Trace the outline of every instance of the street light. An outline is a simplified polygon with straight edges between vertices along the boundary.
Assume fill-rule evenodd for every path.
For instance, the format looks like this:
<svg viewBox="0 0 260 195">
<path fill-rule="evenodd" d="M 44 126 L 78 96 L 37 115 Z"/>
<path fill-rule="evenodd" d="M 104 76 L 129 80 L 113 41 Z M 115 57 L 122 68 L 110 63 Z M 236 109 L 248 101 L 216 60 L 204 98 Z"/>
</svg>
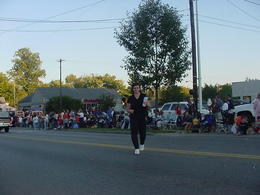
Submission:
<svg viewBox="0 0 260 195">
<path fill-rule="evenodd" d="M 197 96 L 198 98 L 197 87 L 197 71 L 196 48 L 196 41 L 195 32 L 194 17 L 194 13 L 193 0 L 189 0 L 190 12 L 190 18 L 191 32 L 192 50 L 192 61 L 193 79 L 193 89 L 192 93 L 194 101 L 195 110 L 197 113 L 197 106 L 198 101 Z"/>
<path fill-rule="evenodd" d="M 199 103 L 199 110 L 201 114 L 202 108 L 202 84 L 201 71 L 201 67 L 200 52 L 199 35 L 199 23 L 198 16 L 199 18 L 198 13 L 198 0 L 196 0 L 196 27 L 197 43 L 197 54 L 198 70 L 198 87 Z"/>
</svg>

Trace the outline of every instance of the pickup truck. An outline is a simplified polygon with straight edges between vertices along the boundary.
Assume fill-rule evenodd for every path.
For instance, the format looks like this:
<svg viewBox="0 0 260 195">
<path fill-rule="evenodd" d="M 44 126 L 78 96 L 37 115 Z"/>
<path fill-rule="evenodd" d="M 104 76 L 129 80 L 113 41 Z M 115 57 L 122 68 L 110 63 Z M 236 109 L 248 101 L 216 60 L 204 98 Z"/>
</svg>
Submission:
<svg viewBox="0 0 260 195">
<path fill-rule="evenodd" d="M 243 116 L 247 118 L 247 119 L 250 123 L 253 122 L 254 122 L 255 118 L 255 113 L 253 107 L 253 103 L 249 103 L 251 104 L 246 104 L 235 106 L 234 110 L 235 116 Z"/>
<path fill-rule="evenodd" d="M 3 128 L 5 131 L 5 132 L 9 132 L 9 128 L 12 127 L 11 118 L 8 112 L 0 112 L 0 132 Z"/>
</svg>

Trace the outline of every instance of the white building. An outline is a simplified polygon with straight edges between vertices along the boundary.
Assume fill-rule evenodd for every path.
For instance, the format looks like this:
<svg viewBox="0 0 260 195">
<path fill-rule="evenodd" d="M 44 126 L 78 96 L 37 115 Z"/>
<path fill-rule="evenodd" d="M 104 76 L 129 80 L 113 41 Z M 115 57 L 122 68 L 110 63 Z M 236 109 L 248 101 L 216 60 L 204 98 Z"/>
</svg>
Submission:
<svg viewBox="0 0 260 195">
<path fill-rule="evenodd" d="M 244 100 L 248 102 L 249 103 L 253 101 L 256 97 L 259 92 L 260 94 L 260 80 L 251 80 L 249 81 L 237 82 L 233 82 L 232 85 L 232 97 L 238 97 L 242 100 Z"/>
</svg>

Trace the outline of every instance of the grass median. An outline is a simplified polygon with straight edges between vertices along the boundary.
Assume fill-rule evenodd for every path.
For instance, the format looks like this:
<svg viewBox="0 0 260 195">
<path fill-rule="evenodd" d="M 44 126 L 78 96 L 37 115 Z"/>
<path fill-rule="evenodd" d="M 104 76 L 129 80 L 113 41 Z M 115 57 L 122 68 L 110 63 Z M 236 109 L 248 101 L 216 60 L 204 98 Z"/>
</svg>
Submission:
<svg viewBox="0 0 260 195">
<path fill-rule="evenodd" d="M 130 129 L 111 128 L 101 128 L 97 127 L 99 128 L 73 128 L 51 129 L 47 129 L 47 131 L 49 130 L 53 130 L 60 131 L 58 130 L 67 131 L 75 131 L 80 132 L 78 131 L 87 132 L 98 132 L 103 133 L 101 132 L 108 133 L 130 133 Z M 179 129 L 160 129 L 147 129 L 147 132 L 150 133 L 184 133 L 184 131 Z M 14 127 L 13 129 L 20 130 L 35 130 L 32 128 L 18 127 Z M 36 131 L 38 130 L 40 129 L 36 129 Z"/>
<path fill-rule="evenodd" d="M 95 132 L 111 132 L 126 133 L 130 133 L 130 130 L 128 129 L 112 128 L 79 128 L 75 129 L 71 129 L 77 131 Z M 160 130 L 152 129 L 148 129 L 147 132 L 154 133 L 175 133 L 179 131 L 178 129 L 170 130 Z"/>
</svg>

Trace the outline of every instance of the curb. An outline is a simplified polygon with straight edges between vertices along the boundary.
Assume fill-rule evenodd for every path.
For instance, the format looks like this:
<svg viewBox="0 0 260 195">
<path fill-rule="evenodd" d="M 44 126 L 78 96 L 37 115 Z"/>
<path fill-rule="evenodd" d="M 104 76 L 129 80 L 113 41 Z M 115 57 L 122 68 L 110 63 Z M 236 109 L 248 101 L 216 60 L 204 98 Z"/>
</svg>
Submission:
<svg viewBox="0 0 260 195">
<path fill-rule="evenodd" d="M 85 130 L 69 129 L 55 129 L 39 130 L 40 129 L 35 130 L 31 128 L 22 128 L 16 127 L 12 129 L 15 130 L 25 130 L 38 131 L 42 132 L 40 131 L 49 131 L 66 132 L 71 132 L 88 133 L 100 133 L 117 134 L 131 134 L 130 131 L 114 131 L 98 130 Z M 157 133 L 147 132 L 147 135 L 160 134 L 158 133 Z"/>
</svg>

